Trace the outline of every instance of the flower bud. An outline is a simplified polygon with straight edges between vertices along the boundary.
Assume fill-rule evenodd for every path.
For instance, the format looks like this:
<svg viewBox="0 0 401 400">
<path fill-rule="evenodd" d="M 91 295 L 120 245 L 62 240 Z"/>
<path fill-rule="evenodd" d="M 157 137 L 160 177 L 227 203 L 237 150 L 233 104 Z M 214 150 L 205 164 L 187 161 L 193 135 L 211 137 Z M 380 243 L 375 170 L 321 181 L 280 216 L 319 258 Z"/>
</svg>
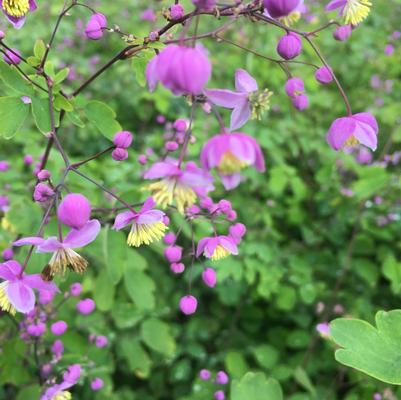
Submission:
<svg viewBox="0 0 401 400">
<path fill-rule="evenodd" d="M 54 194 L 54 192 L 52 188 L 46 184 L 42 183 L 38 183 L 35 187 L 33 195 L 33 199 L 38 202 L 45 202 L 51 198 Z"/>
<path fill-rule="evenodd" d="M 104 384 L 103 380 L 102 379 L 97 377 L 98 378 L 93 379 L 91 383 L 91 388 L 93 391 L 97 391 L 103 388 Z"/>
<path fill-rule="evenodd" d="M 217 400 L 225 400 L 225 395 L 223 391 L 219 390 L 214 393 L 214 399 Z"/>
<path fill-rule="evenodd" d="M 116 161 L 122 161 L 128 158 L 128 153 L 126 149 L 117 147 L 117 148 L 114 149 L 112 153 L 112 158 Z"/>
<path fill-rule="evenodd" d="M 90 314 L 94 311 L 95 307 L 95 303 L 92 299 L 88 298 L 82 300 L 77 303 L 76 307 L 79 313 L 86 315 Z"/>
<path fill-rule="evenodd" d="M 237 223 L 229 227 L 229 234 L 230 236 L 234 241 L 237 245 L 241 240 L 243 236 L 244 236 L 246 232 L 246 228 L 244 224 L 240 223 Z"/>
<path fill-rule="evenodd" d="M 108 340 L 106 336 L 102 335 L 96 337 L 95 344 L 97 348 L 101 348 L 105 347 L 108 343 Z"/>
<path fill-rule="evenodd" d="M 88 39 L 96 40 L 100 39 L 103 35 L 103 29 L 106 28 L 107 24 L 107 20 L 105 16 L 104 15 L 99 13 L 94 13 L 90 18 L 85 28 L 85 34 Z"/>
<path fill-rule="evenodd" d="M 167 247 L 164 251 L 164 255 L 167 260 L 171 263 L 176 263 L 180 261 L 182 256 L 182 248 L 178 246 L 169 246 L 171 247 Z"/>
<path fill-rule="evenodd" d="M 44 181 L 50 178 L 51 177 L 51 173 L 48 170 L 44 169 L 38 172 L 36 176 L 37 176 L 38 180 L 43 181 Z"/>
<path fill-rule="evenodd" d="M 190 315 L 196 312 L 197 306 L 197 300 L 194 296 L 190 295 L 186 295 L 180 299 L 179 305 L 181 312 L 185 314 L 186 315 Z"/>
<path fill-rule="evenodd" d="M 51 325 L 51 331 L 54 335 L 59 336 L 65 333 L 68 327 L 67 323 L 64 321 L 61 320 L 56 322 Z"/>
<path fill-rule="evenodd" d="M 217 281 L 217 276 L 215 270 L 211 268 L 206 268 L 202 273 L 202 279 L 205 284 L 209 287 L 213 288 L 216 285 Z"/>
<path fill-rule="evenodd" d="M 323 84 L 327 84 L 333 81 L 333 77 L 332 70 L 326 66 L 324 66 L 316 70 L 315 75 L 316 80 L 320 83 Z"/>
<path fill-rule="evenodd" d="M 175 4 L 170 7 L 170 15 L 172 20 L 177 20 L 182 18 L 184 14 L 184 9 L 182 5 L 178 3 L 179 4 Z"/>
<path fill-rule="evenodd" d="M 237 214 L 235 210 L 230 210 L 226 215 L 226 219 L 229 221 L 235 221 L 237 218 Z"/>
<path fill-rule="evenodd" d="M 60 222 L 70 227 L 75 229 L 79 229 L 86 225 L 89 220 L 91 212 L 91 207 L 89 202 L 87 198 L 81 194 L 77 193 L 71 193 L 66 195 L 60 204 L 57 211 L 57 215 Z"/>
<path fill-rule="evenodd" d="M 294 97 L 305 92 L 304 82 L 300 78 L 296 77 L 295 77 L 288 79 L 285 85 L 285 90 L 286 94 L 290 97 Z"/>
<path fill-rule="evenodd" d="M 211 374 L 209 370 L 205 369 L 202 369 L 199 374 L 199 378 L 204 381 L 206 381 L 210 379 L 211 378 Z"/>
<path fill-rule="evenodd" d="M 8 161 L 3 160 L 1 161 L 0 162 L 0 172 L 5 172 L 9 169 L 10 165 Z"/>
<path fill-rule="evenodd" d="M 138 156 L 138 161 L 141 165 L 145 165 L 147 163 L 147 159 L 146 155 L 142 154 Z"/>
<path fill-rule="evenodd" d="M 40 322 L 36 323 L 38 324 L 33 324 L 28 326 L 27 329 L 28 334 L 33 337 L 39 337 L 43 335 L 46 329 L 46 325 L 44 323 Z"/>
<path fill-rule="evenodd" d="M 60 340 L 55 340 L 51 348 L 52 353 L 57 356 L 59 357 L 63 354 L 64 350 L 64 346 L 62 341 Z"/>
<path fill-rule="evenodd" d="M 270 16 L 274 18 L 281 18 L 286 16 L 293 12 L 298 6 L 301 0 L 263 0 L 263 4 Z"/>
<path fill-rule="evenodd" d="M 5 33 L 4 32 L 0 30 L 0 40 L 4 39 L 5 37 Z"/>
<path fill-rule="evenodd" d="M 199 214 L 201 210 L 200 209 L 197 205 L 192 205 L 192 206 L 187 208 L 186 211 L 186 212 L 190 214 L 195 215 Z"/>
<path fill-rule="evenodd" d="M 232 206 L 230 201 L 223 199 L 218 202 L 218 206 L 222 213 L 223 212 L 225 214 L 232 210 Z"/>
<path fill-rule="evenodd" d="M 82 290 L 82 285 L 80 283 L 76 282 L 76 283 L 71 284 L 70 289 L 70 294 L 75 297 L 80 295 Z"/>
<path fill-rule="evenodd" d="M 125 149 L 129 147 L 132 143 L 133 137 L 132 133 L 128 131 L 120 131 L 115 134 L 113 138 L 113 143 L 116 147 Z"/>
<path fill-rule="evenodd" d="M 185 120 L 183 119 L 177 119 L 174 123 L 174 129 L 179 132 L 185 132 L 187 128 L 187 124 Z"/>
<path fill-rule="evenodd" d="M 210 10 L 214 8 L 216 4 L 216 0 L 192 0 L 192 2 L 198 9 L 203 10 Z"/>
<path fill-rule="evenodd" d="M 55 292 L 54 291 L 39 289 L 39 303 L 42 305 L 50 304 L 53 300 L 55 296 Z"/>
<path fill-rule="evenodd" d="M 165 149 L 168 151 L 173 152 L 171 151 L 175 151 L 177 150 L 179 146 L 177 142 L 173 141 L 167 141 L 165 144 Z"/>
<path fill-rule="evenodd" d="M 301 94 L 297 96 L 296 95 L 293 99 L 292 97 L 292 103 L 295 108 L 300 111 L 301 111 L 307 108 L 309 104 L 309 102 L 308 98 L 305 94 Z"/>
<path fill-rule="evenodd" d="M 13 48 L 12 51 L 11 51 L 7 49 L 5 50 L 5 54 L 3 54 L 3 59 L 7 64 L 12 65 L 17 65 L 22 61 L 20 57 L 20 53 L 17 49 Z"/>
<path fill-rule="evenodd" d="M 173 232 L 169 232 L 164 236 L 163 240 L 165 244 L 169 245 L 173 245 L 175 243 L 176 237 L 174 233 Z"/>
<path fill-rule="evenodd" d="M 302 42 L 300 37 L 296 33 L 290 32 L 285 35 L 281 37 L 277 46 L 277 51 L 280 56 L 286 60 L 290 60 L 296 57 L 301 53 L 302 47 Z"/>
<path fill-rule="evenodd" d="M 184 272 L 185 268 L 185 265 L 182 263 L 172 263 L 170 266 L 171 271 L 176 274 L 180 274 Z"/>
<path fill-rule="evenodd" d="M 170 224 L 170 220 L 168 216 L 166 214 L 165 216 L 164 214 L 163 219 L 162 221 L 164 225 L 168 226 Z"/>
<path fill-rule="evenodd" d="M 229 382 L 229 378 L 225 371 L 219 371 L 216 376 L 216 383 L 218 384 L 225 385 Z"/>
<path fill-rule="evenodd" d="M 334 39 L 340 41 L 344 41 L 348 39 L 351 36 L 352 32 L 352 26 L 350 25 L 344 25 L 336 28 L 333 34 Z"/>
<path fill-rule="evenodd" d="M 33 157 L 30 155 L 25 155 L 23 160 L 24 164 L 24 165 L 28 166 L 32 164 L 33 162 Z"/>
<path fill-rule="evenodd" d="M 12 248 L 7 248 L 3 250 L 2 255 L 4 261 L 8 261 L 10 260 L 14 257 L 14 253 L 12 249 Z"/>
</svg>

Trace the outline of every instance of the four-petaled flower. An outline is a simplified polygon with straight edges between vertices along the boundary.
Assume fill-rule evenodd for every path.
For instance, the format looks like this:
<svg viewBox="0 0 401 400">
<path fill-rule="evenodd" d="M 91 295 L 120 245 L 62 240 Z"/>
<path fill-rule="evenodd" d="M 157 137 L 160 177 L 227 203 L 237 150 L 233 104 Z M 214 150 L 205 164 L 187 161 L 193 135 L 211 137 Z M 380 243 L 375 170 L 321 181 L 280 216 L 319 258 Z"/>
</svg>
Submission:
<svg viewBox="0 0 401 400">
<path fill-rule="evenodd" d="M 44 281 L 39 274 L 33 274 L 29 275 L 24 273 L 20 264 L 17 261 L 11 260 L 4 263 L 0 264 L 0 278 L 4 280 L 4 281 L 0 283 L 0 309 L 14 315 L 17 311 L 23 313 L 28 313 L 34 309 L 35 305 L 35 296 L 33 289 L 55 292 L 59 290 L 54 283 Z"/>
<path fill-rule="evenodd" d="M 368 0 L 331 0 L 324 10 L 328 11 L 332 11 L 336 9 L 340 8 L 339 14 L 345 18 L 345 24 L 357 25 L 365 19 L 369 14 L 372 3 Z"/>
<path fill-rule="evenodd" d="M 83 247 L 94 241 L 99 233 L 101 227 L 98 220 L 94 219 L 89 221 L 81 229 L 73 229 L 66 235 L 64 239 L 60 240 L 55 237 L 44 238 L 38 237 L 29 237 L 23 238 L 14 242 L 14 246 L 32 245 L 37 246 L 37 253 L 53 253 L 49 262 L 42 272 L 42 275 L 45 280 L 52 280 L 56 273 L 65 273 L 67 267 L 77 273 L 83 273 L 86 269 L 88 262 L 81 256 L 72 249 Z"/>
<path fill-rule="evenodd" d="M 219 106 L 231 109 L 233 109 L 231 116 L 230 129 L 232 131 L 237 129 L 244 125 L 252 115 L 253 118 L 260 119 L 263 111 L 269 108 L 270 103 L 269 99 L 273 92 L 266 90 L 260 92 L 256 81 L 248 72 L 242 69 L 237 69 L 235 75 L 235 82 L 236 92 L 225 89 L 208 89 L 204 91 L 205 94 L 211 102 Z"/>
<path fill-rule="evenodd" d="M 235 188 L 240 182 L 241 178 L 240 171 L 244 168 L 251 165 L 255 167 L 258 172 L 265 172 L 265 164 L 263 154 L 260 147 L 255 139 L 243 133 L 224 133 L 212 137 L 204 146 L 201 152 L 200 158 L 202 166 L 207 169 L 217 168 L 218 173 L 222 180 L 224 187 L 228 190 Z"/>
<path fill-rule="evenodd" d="M 70 392 L 65 390 L 75 385 L 78 381 L 80 377 L 81 373 L 81 366 L 78 364 L 72 364 L 68 369 L 63 376 L 63 380 L 60 384 L 55 384 L 47 389 L 40 398 L 40 400 L 71 400 L 72 396 Z"/>
<path fill-rule="evenodd" d="M 28 12 L 33 12 L 37 7 L 36 0 L 0 0 L 0 6 L 8 20 L 12 23 L 14 27 L 18 29 L 22 27 L 25 21 Z"/>
<path fill-rule="evenodd" d="M 165 213 L 159 210 L 154 210 L 155 203 L 152 197 L 149 197 L 144 203 L 142 207 L 138 213 L 131 211 L 126 211 L 117 215 L 113 226 L 113 230 L 120 230 L 129 225 L 132 224 L 130 232 L 127 239 L 127 245 L 138 247 L 143 244 L 149 245 L 151 243 L 156 240 L 160 240 L 164 236 L 164 232 L 168 229 L 163 220 Z"/>
<path fill-rule="evenodd" d="M 182 170 L 177 160 L 170 158 L 164 161 L 154 163 L 144 175 L 144 178 L 152 180 L 158 179 L 158 181 L 147 186 L 155 201 L 160 207 L 165 208 L 175 202 L 180 213 L 184 213 L 185 208 L 190 207 L 196 202 L 197 196 L 205 196 L 207 192 L 214 189 L 212 184 L 213 178 L 210 173 L 200 168 L 194 162 L 188 162 Z"/>
<path fill-rule="evenodd" d="M 237 246 L 233 240 L 230 236 L 219 235 L 214 237 L 206 237 L 201 239 L 198 244 L 196 252 L 196 257 L 198 257 L 203 253 L 205 257 L 209 258 L 214 261 L 222 259 L 232 254 L 237 255 L 238 251 Z"/>
</svg>

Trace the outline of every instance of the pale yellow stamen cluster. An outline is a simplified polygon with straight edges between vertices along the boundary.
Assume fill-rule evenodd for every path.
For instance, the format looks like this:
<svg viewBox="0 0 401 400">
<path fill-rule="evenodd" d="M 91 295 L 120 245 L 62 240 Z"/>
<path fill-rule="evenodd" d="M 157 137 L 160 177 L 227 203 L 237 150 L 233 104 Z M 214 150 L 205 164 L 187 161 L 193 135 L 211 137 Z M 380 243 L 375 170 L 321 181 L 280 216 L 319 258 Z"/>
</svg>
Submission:
<svg viewBox="0 0 401 400">
<path fill-rule="evenodd" d="M 72 397 L 71 393 L 67 391 L 62 391 L 64 392 L 59 392 L 55 394 L 52 398 L 52 400 L 71 400 L 72 398 Z"/>
<path fill-rule="evenodd" d="M 298 11 L 293 11 L 288 15 L 279 19 L 280 22 L 285 25 L 289 27 L 291 26 L 300 20 L 301 16 L 301 13 Z"/>
<path fill-rule="evenodd" d="M 239 172 L 248 165 L 246 162 L 241 160 L 234 155 L 231 151 L 226 151 L 221 158 L 220 162 L 218 166 L 218 171 L 223 175 L 231 175 Z"/>
<path fill-rule="evenodd" d="M 210 258 L 214 261 L 222 259 L 227 257 L 230 253 L 230 252 L 220 245 L 218 245 L 215 249 L 211 257 Z"/>
<path fill-rule="evenodd" d="M 154 241 L 160 240 L 164 236 L 164 232 L 169 228 L 162 222 L 157 222 L 149 224 L 140 224 L 134 223 L 128 236 L 127 240 L 127 244 L 130 246 L 138 247 L 143 244 L 148 245 Z"/>
<path fill-rule="evenodd" d="M 47 281 L 52 280 L 54 276 L 58 273 L 65 274 L 67 267 L 77 273 L 82 273 L 86 270 L 88 263 L 85 259 L 73 250 L 69 249 L 59 248 L 53 255 L 48 264 L 42 272 L 43 279 Z"/>
<path fill-rule="evenodd" d="M 13 315 L 17 314 L 16 313 L 16 309 L 15 308 L 10 302 L 6 292 L 6 289 L 8 285 L 8 281 L 3 281 L 5 282 L 0 283 L 0 309 Z"/>
<path fill-rule="evenodd" d="M 184 213 L 185 208 L 190 207 L 195 203 L 197 198 L 196 194 L 192 189 L 192 188 L 179 182 L 175 179 L 164 179 L 162 180 L 148 185 L 148 188 L 151 192 L 154 200 L 159 207 L 165 208 L 175 202 L 180 213 Z"/>
<path fill-rule="evenodd" d="M 24 17 L 28 12 L 30 8 L 29 4 L 29 0 L 3 0 L 2 3 L 2 7 L 7 14 L 14 17 L 21 18 L 19 17 Z"/>
<path fill-rule="evenodd" d="M 352 135 L 345 141 L 344 146 L 345 147 L 352 147 L 358 145 L 360 142 Z"/>
<path fill-rule="evenodd" d="M 345 19 L 345 24 L 357 25 L 365 19 L 369 14 L 372 3 L 368 0 L 348 0 L 344 8 L 343 14 Z"/>
<path fill-rule="evenodd" d="M 270 109 L 270 97 L 274 94 L 269 89 L 265 89 L 261 91 L 255 91 L 249 95 L 249 100 L 252 112 L 251 118 L 254 119 L 261 120 L 264 112 Z"/>
</svg>

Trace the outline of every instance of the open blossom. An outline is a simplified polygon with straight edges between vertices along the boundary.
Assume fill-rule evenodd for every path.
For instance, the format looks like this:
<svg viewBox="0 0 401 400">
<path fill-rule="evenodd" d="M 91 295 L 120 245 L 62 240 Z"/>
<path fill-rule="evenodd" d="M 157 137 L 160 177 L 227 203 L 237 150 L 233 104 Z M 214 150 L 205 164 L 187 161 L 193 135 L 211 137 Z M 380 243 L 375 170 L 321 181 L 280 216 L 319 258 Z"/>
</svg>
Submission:
<svg viewBox="0 0 401 400">
<path fill-rule="evenodd" d="M 339 13 L 344 19 L 346 24 L 358 25 L 360 23 L 365 19 L 366 19 L 369 14 L 372 3 L 368 0 L 331 0 L 327 5 L 325 9 L 327 11 L 332 11 L 336 9 L 340 9 Z"/>
<path fill-rule="evenodd" d="M 259 91 L 257 82 L 248 72 L 242 69 L 237 69 L 235 73 L 235 85 L 236 91 L 233 91 L 225 89 L 208 89 L 204 91 L 205 94 L 211 102 L 219 106 L 232 109 L 230 128 L 231 131 L 238 129 L 246 123 L 251 117 L 253 118 L 260 119 L 263 112 L 270 107 L 270 98 L 272 94 L 269 90 Z"/>
<path fill-rule="evenodd" d="M 176 45 L 172 44 L 167 46 L 149 62 L 146 68 L 146 76 L 148 84 L 150 90 L 153 91 L 159 81 L 175 95 L 198 95 L 202 93 L 205 85 L 211 76 L 211 64 L 207 56 L 206 51 L 202 46 L 196 46 L 195 48 Z"/>
<path fill-rule="evenodd" d="M 156 205 L 152 197 L 149 197 L 144 203 L 142 207 L 138 213 L 131 211 L 126 211 L 117 215 L 113 227 L 114 230 L 120 230 L 129 225 L 131 225 L 131 229 L 127 239 L 127 245 L 138 247 L 143 244 L 149 245 L 151 243 L 156 240 L 160 240 L 164 236 L 164 232 L 168 229 L 163 220 L 165 214 L 162 211 L 153 209 Z"/>
<path fill-rule="evenodd" d="M 260 172 L 265 172 L 265 166 L 263 154 L 259 145 L 253 138 L 243 133 L 224 133 L 212 137 L 203 147 L 200 157 L 201 163 L 204 168 L 209 169 L 216 168 L 222 180 L 224 187 L 228 190 L 235 188 L 240 182 L 241 178 L 240 171 L 247 166 L 254 166 Z"/>
<path fill-rule="evenodd" d="M 48 388 L 43 394 L 40 398 L 40 400 L 71 400 L 71 393 L 65 390 L 75 385 L 78 381 L 80 377 L 81 373 L 81 367 L 78 363 L 70 366 L 63 376 L 63 380 L 60 384 L 56 384 Z"/>
<path fill-rule="evenodd" d="M 44 238 L 38 237 L 29 237 L 23 238 L 14 242 L 14 246 L 31 245 L 37 246 L 37 253 L 53 253 L 52 257 L 42 272 L 42 276 L 47 280 L 52 280 L 56 273 L 65 273 L 67 267 L 77 273 L 82 273 L 86 270 L 88 263 L 85 259 L 72 249 L 83 247 L 95 240 L 100 231 L 100 222 L 94 219 L 89 221 L 81 229 L 72 229 L 61 241 L 55 237 Z"/>
<path fill-rule="evenodd" d="M 0 6 L 3 12 L 6 17 L 12 24 L 15 28 L 19 29 L 24 25 L 27 14 L 36 10 L 37 5 L 35 0 L 0 0 Z"/>
<path fill-rule="evenodd" d="M 197 201 L 197 195 L 204 196 L 206 193 L 214 188 L 212 184 L 213 178 L 208 172 L 198 167 L 192 162 L 188 162 L 182 170 L 178 165 L 178 161 L 170 158 L 161 162 L 157 162 L 151 166 L 149 170 L 145 172 L 144 177 L 146 179 L 157 180 L 157 182 L 152 183 L 147 187 L 151 192 L 156 204 L 164 208 L 175 203 L 180 213 L 184 213 L 185 208 L 190 207 Z"/>
<path fill-rule="evenodd" d="M 218 235 L 220 236 L 202 238 L 198 244 L 196 253 L 196 257 L 198 257 L 202 254 L 206 257 L 215 260 L 219 260 L 224 258 L 232 254 L 237 255 L 238 253 L 237 245 L 236 245 L 231 237 L 222 235 Z"/>
<path fill-rule="evenodd" d="M 327 135 L 327 140 L 331 147 L 336 150 L 361 144 L 368 147 L 374 151 L 377 147 L 378 124 L 374 116 L 370 113 L 364 112 L 365 113 L 360 113 L 346 117 L 336 119 L 332 124 Z"/>
<path fill-rule="evenodd" d="M 24 273 L 20 264 L 17 261 L 11 260 L 4 263 L 0 264 L 0 278 L 4 280 L 4 281 L 0 283 L 0 309 L 7 312 L 14 314 L 17 312 L 27 313 L 33 310 L 35 305 L 35 295 L 32 289 L 38 289 L 53 292 L 59 291 L 55 283 L 45 282 L 38 273 L 30 275 Z"/>
</svg>

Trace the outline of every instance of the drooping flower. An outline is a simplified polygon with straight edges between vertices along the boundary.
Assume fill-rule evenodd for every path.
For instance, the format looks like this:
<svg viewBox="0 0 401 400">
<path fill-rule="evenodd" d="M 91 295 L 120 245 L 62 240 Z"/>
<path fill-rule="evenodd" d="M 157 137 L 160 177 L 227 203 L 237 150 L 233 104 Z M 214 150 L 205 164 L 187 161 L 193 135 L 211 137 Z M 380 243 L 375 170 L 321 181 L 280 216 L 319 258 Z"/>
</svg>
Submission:
<svg viewBox="0 0 401 400">
<path fill-rule="evenodd" d="M 81 229 L 73 229 L 66 235 L 64 239 L 60 241 L 55 237 L 44 238 L 38 237 L 29 237 L 23 238 L 14 242 L 14 246 L 32 245 L 37 246 L 37 253 L 53 253 L 52 257 L 42 272 L 42 275 L 45 280 L 52 280 L 56 273 L 65 273 L 67 267 L 77 273 L 82 273 L 86 270 L 88 263 L 85 259 L 72 249 L 83 247 L 95 240 L 100 230 L 100 222 L 94 219 L 89 221 Z"/>
<path fill-rule="evenodd" d="M 365 19 L 366 19 L 369 14 L 372 3 L 368 0 L 332 0 L 326 6 L 325 10 L 329 12 L 336 9 L 340 9 L 339 13 L 344 19 L 346 24 L 358 25 L 360 23 Z"/>
<path fill-rule="evenodd" d="M 204 146 L 201 152 L 200 158 L 202 166 L 207 169 L 216 168 L 225 188 L 228 190 L 235 188 L 240 182 L 241 178 L 240 171 L 247 166 L 254 166 L 257 171 L 261 172 L 265 172 L 265 166 L 263 154 L 259 145 L 255 139 L 243 133 L 223 133 L 212 137 Z"/>
<path fill-rule="evenodd" d="M 0 278 L 4 280 L 4 281 L 0 283 L 0 309 L 14 315 L 17 311 L 23 313 L 27 313 L 33 310 L 35 305 L 35 295 L 32 289 L 38 289 L 53 292 L 59 291 L 55 283 L 45 282 L 38 273 L 30 275 L 24 273 L 20 264 L 17 261 L 11 260 L 4 263 L 0 264 Z"/>
<path fill-rule="evenodd" d="M 375 118 L 372 114 L 365 112 L 350 116 L 336 119 L 332 124 L 327 135 L 327 140 L 331 147 L 336 150 L 357 145 L 359 143 L 368 147 L 374 151 L 377 147 L 378 124 Z"/>
<path fill-rule="evenodd" d="M 35 0 L 0 0 L 0 6 L 3 12 L 6 17 L 12 24 L 14 28 L 19 29 L 24 25 L 28 12 L 32 12 L 36 10 L 37 5 Z"/>
<path fill-rule="evenodd" d="M 72 364 L 68 369 L 63 376 L 63 380 L 60 384 L 56 384 L 48 388 L 43 394 L 40 398 L 40 400 L 71 400 L 72 398 L 71 393 L 65 390 L 75 385 L 78 381 L 80 377 L 81 373 L 81 368 L 79 364 Z"/>
<path fill-rule="evenodd" d="M 154 209 L 156 204 L 151 196 L 144 203 L 142 207 L 138 213 L 131 211 L 126 211 L 117 215 L 113 226 L 113 230 L 120 230 L 131 224 L 131 229 L 127 239 L 127 245 L 138 247 L 143 244 L 149 245 L 151 243 L 156 240 L 160 240 L 164 235 L 164 233 L 168 228 L 163 222 L 164 212 Z"/>
<path fill-rule="evenodd" d="M 157 162 L 151 166 L 149 170 L 144 173 L 144 178 L 153 180 L 157 179 L 157 181 L 148 185 L 148 189 L 150 190 L 155 201 L 160 207 L 164 208 L 175 203 L 179 212 L 184 213 L 185 208 L 190 207 L 196 202 L 198 195 L 202 196 L 214 188 L 212 184 L 213 178 L 210 173 L 198 167 L 192 162 L 188 162 L 182 170 L 178 165 L 178 161 L 170 158 L 161 162 Z"/>
<path fill-rule="evenodd" d="M 263 5 L 264 3 L 265 10 L 264 14 L 269 17 L 277 19 L 286 26 L 290 26 L 296 22 L 300 19 L 302 13 L 306 12 L 306 8 L 304 4 L 304 0 L 264 0 Z"/>
<path fill-rule="evenodd" d="M 218 235 L 220 236 L 202 238 L 198 244 L 196 253 L 196 257 L 198 257 L 203 253 L 204 256 L 213 260 L 213 261 L 222 259 L 232 254 L 237 255 L 238 251 L 237 247 L 232 238 L 228 237 L 230 236 Z"/>
<path fill-rule="evenodd" d="M 270 108 L 270 98 L 273 93 L 266 89 L 262 91 L 258 91 L 258 85 L 255 79 L 246 71 L 242 69 L 237 69 L 235 73 L 235 92 L 227 89 L 208 89 L 204 91 L 209 100 L 216 105 L 227 108 L 232 109 L 230 128 L 231 131 L 238 129 L 242 126 L 251 118 L 261 119 L 262 113 Z"/>
<path fill-rule="evenodd" d="M 175 95 L 198 95 L 202 93 L 205 85 L 211 76 L 211 64 L 203 47 L 197 45 L 195 48 L 175 45 L 171 44 L 166 47 L 148 63 L 146 70 L 146 76 L 150 91 L 154 90 L 158 81 L 159 81 Z"/>
</svg>

